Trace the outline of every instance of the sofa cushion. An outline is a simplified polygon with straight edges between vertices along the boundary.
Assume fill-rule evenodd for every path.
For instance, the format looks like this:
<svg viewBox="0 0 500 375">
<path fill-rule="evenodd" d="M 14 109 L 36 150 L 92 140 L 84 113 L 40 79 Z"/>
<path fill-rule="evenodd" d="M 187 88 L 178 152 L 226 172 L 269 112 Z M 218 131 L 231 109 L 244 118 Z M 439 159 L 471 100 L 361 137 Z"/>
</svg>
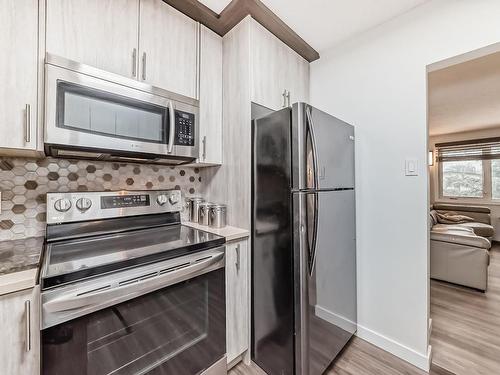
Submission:
<svg viewBox="0 0 500 375">
<path fill-rule="evenodd" d="M 466 246 L 476 248 L 480 248 L 488 250 L 491 248 L 491 244 L 489 240 L 483 237 L 479 236 L 471 232 L 461 231 L 463 230 L 450 229 L 446 231 L 438 231 L 433 229 L 430 233 L 431 244 L 436 241 L 439 242 L 443 242 Z"/>
<path fill-rule="evenodd" d="M 432 231 L 439 232 L 454 231 L 458 231 L 470 234 L 475 235 L 475 234 L 472 228 L 470 228 L 463 226 L 457 225 L 441 224 L 437 224 L 432 227 Z"/>
<path fill-rule="evenodd" d="M 454 225 L 463 227 L 470 228 L 473 230 L 476 235 L 484 237 L 489 238 L 494 236 L 494 230 L 493 226 L 487 224 L 476 222 L 467 222 L 469 223 L 454 224 Z"/>
<path fill-rule="evenodd" d="M 442 204 L 436 203 L 432 206 L 434 210 L 447 211 L 453 211 L 470 212 L 485 213 L 490 214 L 491 210 L 487 207 L 481 206 L 457 205 L 451 204 Z"/>
</svg>

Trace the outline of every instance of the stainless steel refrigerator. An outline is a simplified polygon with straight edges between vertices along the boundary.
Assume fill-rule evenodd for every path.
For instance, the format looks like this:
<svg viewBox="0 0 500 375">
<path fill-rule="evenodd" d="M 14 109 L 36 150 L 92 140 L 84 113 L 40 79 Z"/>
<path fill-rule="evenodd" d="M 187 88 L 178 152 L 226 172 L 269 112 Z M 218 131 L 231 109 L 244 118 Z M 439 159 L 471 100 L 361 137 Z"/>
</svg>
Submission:
<svg viewBox="0 0 500 375">
<path fill-rule="evenodd" d="M 252 360 L 269 375 L 314 375 L 323 373 L 354 334 L 357 328 L 354 153 L 354 127 L 305 103 L 298 103 L 289 108 L 274 112 L 253 121 L 252 256 Z"/>
</svg>

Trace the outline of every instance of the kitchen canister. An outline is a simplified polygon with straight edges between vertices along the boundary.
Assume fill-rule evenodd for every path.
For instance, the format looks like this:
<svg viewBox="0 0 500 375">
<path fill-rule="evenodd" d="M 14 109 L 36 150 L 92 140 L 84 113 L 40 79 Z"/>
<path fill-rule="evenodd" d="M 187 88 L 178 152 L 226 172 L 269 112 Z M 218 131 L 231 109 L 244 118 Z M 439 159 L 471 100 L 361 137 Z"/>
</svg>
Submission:
<svg viewBox="0 0 500 375">
<path fill-rule="evenodd" d="M 209 202 L 201 202 L 199 205 L 199 224 L 209 226 L 210 220 L 209 221 L 210 216 L 210 212 L 209 211 L 211 206 L 215 205 L 214 204 Z"/>
<path fill-rule="evenodd" d="M 192 198 L 188 197 L 186 198 L 185 199 L 185 208 L 187 212 L 187 215 L 188 221 L 191 221 L 191 199 Z"/>
<path fill-rule="evenodd" d="M 204 202 L 204 199 L 200 197 L 191 197 L 189 206 L 190 212 L 190 221 L 194 223 L 199 223 L 200 215 L 200 204 Z"/>
<path fill-rule="evenodd" d="M 209 212 L 210 212 L 209 219 L 209 226 L 215 228 L 222 228 L 226 226 L 227 216 L 227 206 L 222 204 L 215 204 L 211 206 L 210 205 Z"/>
</svg>

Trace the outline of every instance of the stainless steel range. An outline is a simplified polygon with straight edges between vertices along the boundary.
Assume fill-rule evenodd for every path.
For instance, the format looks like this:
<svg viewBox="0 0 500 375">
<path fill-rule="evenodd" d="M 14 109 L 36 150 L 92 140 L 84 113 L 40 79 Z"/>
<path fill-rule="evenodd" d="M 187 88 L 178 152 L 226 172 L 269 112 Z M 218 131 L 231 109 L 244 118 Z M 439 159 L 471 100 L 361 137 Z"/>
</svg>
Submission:
<svg viewBox="0 0 500 375">
<path fill-rule="evenodd" d="M 47 193 L 47 237 L 40 283 L 42 290 L 42 373 L 49 375 L 70 374 L 74 375 L 135 374 L 226 374 L 224 238 L 205 232 L 181 225 L 180 216 L 182 202 L 180 190 L 161 191 L 56 193 Z"/>
</svg>

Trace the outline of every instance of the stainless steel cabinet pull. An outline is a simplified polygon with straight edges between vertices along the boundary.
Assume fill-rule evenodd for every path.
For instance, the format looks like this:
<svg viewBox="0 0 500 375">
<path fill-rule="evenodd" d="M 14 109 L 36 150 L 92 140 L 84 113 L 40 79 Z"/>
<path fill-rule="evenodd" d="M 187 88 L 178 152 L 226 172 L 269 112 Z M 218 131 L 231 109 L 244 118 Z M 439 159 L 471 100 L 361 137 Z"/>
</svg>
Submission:
<svg viewBox="0 0 500 375">
<path fill-rule="evenodd" d="M 26 350 L 28 353 L 31 349 L 31 309 L 30 302 L 28 299 L 25 303 L 26 331 Z"/>
<path fill-rule="evenodd" d="M 239 272 L 240 268 L 240 245 L 238 244 L 236 248 L 237 259 L 236 260 L 236 268 Z"/>
<path fill-rule="evenodd" d="M 25 139 L 26 143 L 30 143 L 31 141 L 31 106 L 30 104 L 26 104 L 25 109 Z"/>
<path fill-rule="evenodd" d="M 286 94 L 287 90 L 285 89 L 282 94 L 283 99 L 283 103 L 282 107 L 285 108 L 286 106 Z"/>
<path fill-rule="evenodd" d="M 286 95 L 287 101 L 287 106 L 290 107 L 290 91 L 287 91 Z"/>
<path fill-rule="evenodd" d="M 207 137 L 205 136 L 203 136 L 203 138 L 202 142 L 203 146 L 202 158 L 205 162 L 206 158 L 206 145 Z"/>
<path fill-rule="evenodd" d="M 135 77 L 137 76 L 137 50 L 135 47 L 133 50 L 132 58 L 133 62 L 132 71 L 132 76 Z"/>
<path fill-rule="evenodd" d="M 145 52 L 144 51 L 142 58 L 142 79 L 145 80 L 146 80 L 146 72 L 147 56 Z"/>
</svg>

